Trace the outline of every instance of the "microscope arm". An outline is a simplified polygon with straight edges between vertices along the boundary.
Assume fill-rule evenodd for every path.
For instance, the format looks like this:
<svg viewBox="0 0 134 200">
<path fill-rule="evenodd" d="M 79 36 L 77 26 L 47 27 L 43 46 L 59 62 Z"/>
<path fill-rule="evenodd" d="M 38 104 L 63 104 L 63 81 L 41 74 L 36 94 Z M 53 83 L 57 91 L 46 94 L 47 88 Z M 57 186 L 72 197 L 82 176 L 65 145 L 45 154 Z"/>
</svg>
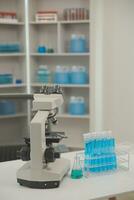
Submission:
<svg viewBox="0 0 134 200">
<path fill-rule="evenodd" d="M 45 125 L 47 118 L 49 114 L 49 112 L 47 111 L 38 111 L 34 117 L 31 122 L 30 140 L 31 150 L 31 156 L 30 154 L 31 160 L 31 168 L 36 169 L 42 169 L 43 167 L 43 160 L 44 150 L 46 147 L 46 138 L 44 137 L 45 129 Z"/>
</svg>

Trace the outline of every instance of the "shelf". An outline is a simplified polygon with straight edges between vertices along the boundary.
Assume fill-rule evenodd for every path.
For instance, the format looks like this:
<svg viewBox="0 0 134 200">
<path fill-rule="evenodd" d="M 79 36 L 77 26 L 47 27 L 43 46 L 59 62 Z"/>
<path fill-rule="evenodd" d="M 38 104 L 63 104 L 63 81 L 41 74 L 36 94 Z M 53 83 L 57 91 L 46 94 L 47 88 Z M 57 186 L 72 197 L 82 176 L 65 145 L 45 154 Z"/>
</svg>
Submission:
<svg viewBox="0 0 134 200">
<path fill-rule="evenodd" d="M 91 54 L 89 53 L 48 53 L 50 54 L 46 53 L 42 54 L 44 53 L 32 53 L 29 55 L 34 56 L 45 56 L 43 57 L 50 56 L 54 57 L 59 56 L 88 56 Z"/>
<path fill-rule="evenodd" d="M 51 25 L 55 24 L 53 25 L 62 24 L 89 24 L 90 22 L 90 20 L 80 20 L 66 21 L 62 20 L 64 21 L 57 21 L 43 22 L 39 22 L 31 21 L 30 24 L 33 25 L 43 25 L 43 24 L 47 25 Z"/>
<path fill-rule="evenodd" d="M 18 114 L 5 115 L 0 115 L 0 119 L 6 119 L 11 118 L 9 119 L 16 118 L 27 117 L 27 114 L 25 113 L 16 113 Z"/>
<path fill-rule="evenodd" d="M 55 21 L 45 22 L 38 22 L 32 21 L 28 24 L 35 25 L 44 25 L 42 24 L 49 25 L 57 25 L 59 23 Z"/>
<path fill-rule="evenodd" d="M 24 22 L 0 22 L 0 25 L 12 25 L 10 26 L 14 25 L 12 26 L 17 25 L 19 26 L 24 25 Z"/>
<path fill-rule="evenodd" d="M 27 85 L 25 84 L 0 84 L 0 89 L 7 88 L 18 88 L 25 87 Z"/>
<path fill-rule="evenodd" d="M 63 118 L 74 119 L 88 119 L 89 121 L 90 117 L 88 114 L 84 115 L 71 115 L 67 113 L 62 113 L 64 114 L 59 114 L 55 117 L 59 118 Z M 33 110 L 32 112 L 32 116 L 34 116 L 36 112 Z"/>
<path fill-rule="evenodd" d="M 59 85 L 62 87 L 67 88 L 88 88 L 91 86 L 88 84 L 57 84 Z M 33 87 L 42 87 L 40 86 L 45 85 L 45 83 L 34 83 L 30 85 Z M 53 84 L 57 85 L 55 83 L 51 83 Z"/>
<path fill-rule="evenodd" d="M 72 21 L 60 21 L 61 24 L 89 24 L 90 22 L 90 20 L 76 20 Z"/>
<path fill-rule="evenodd" d="M 16 57 L 19 56 L 17 57 L 21 56 L 25 56 L 25 53 L 0 53 L 0 57 Z"/>
<path fill-rule="evenodd" d="M 90 116 L 88 115 L 77 115 L 63 114 L 59 114 L 58 113 L 57 118 L 64 118 L 77 119 L 90 119 Z"/>
</svg>

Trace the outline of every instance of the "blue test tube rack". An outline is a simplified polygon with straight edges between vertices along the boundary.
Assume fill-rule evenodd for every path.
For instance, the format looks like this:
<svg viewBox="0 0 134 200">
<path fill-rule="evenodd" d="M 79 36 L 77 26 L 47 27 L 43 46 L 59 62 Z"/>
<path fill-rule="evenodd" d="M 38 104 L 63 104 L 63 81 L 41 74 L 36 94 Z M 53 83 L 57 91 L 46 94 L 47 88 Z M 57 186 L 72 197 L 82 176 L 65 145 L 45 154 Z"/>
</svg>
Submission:
<svg viewBox="0 0 134 200">
<path fill-rule="evenodd" d="M 115 140 L 111 133 L 109 132 L 104 132 L 102 133 L 94 133 L 86 135 L 84 141 L 85 149 L 85 153 L 84 168 L 86 172 L 93 173 L 107 172 L 112 171 L 117 169 L 117 159 L 115 149 Z"/>
</svg>

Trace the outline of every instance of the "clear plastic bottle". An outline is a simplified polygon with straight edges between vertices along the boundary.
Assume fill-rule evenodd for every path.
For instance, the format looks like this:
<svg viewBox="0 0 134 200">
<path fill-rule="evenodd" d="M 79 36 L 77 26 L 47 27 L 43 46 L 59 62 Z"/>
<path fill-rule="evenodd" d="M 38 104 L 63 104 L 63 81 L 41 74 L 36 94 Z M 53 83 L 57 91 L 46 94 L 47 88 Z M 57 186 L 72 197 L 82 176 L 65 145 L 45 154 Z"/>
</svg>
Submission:
<svg viewBox="0 0 134 200">
<path fill-rule="evenodd" d="M 40 65 L 37 72 L 37 81 L 41 83 L 49 83 L 50 81 L 50 71 L 48 70 L 48 66 L 46 65 Z"/>
<path fill-rule="evenodd" d="M 77 52 L 78 36 L 76 34 L 72 34 L 71 36 L 69 48 L 69 52 L 73 53 Z"/>
<path fill-rule="evenodd" d="M 80 43 L 80 51 L 83 52 L 87 52 L 87 45 L 86 36 L 84 35 L 80 35 L 79 39 Z"/>
<path fill-rule="evenodd" d="M 85 101 L 83 97 L 75 97 L 75 99 L 73 98 L 70 99 L 69 108 L 69 110 L 70 114 L 77 115 L 84 115 L 86 112 L 86 105 Z"/>
<path fill-rule="evenodd" d="M 56 68 L 54 76 L 54 83 L 61 84 L 68 84 L 69 82 L 69 71 L 67 67 L 64 67 L 59 65 L 57 66 L 56 67 Z"/>
<path fill-rule="evenodd" d="M 83 53 L 87 51 L 86 44 L 86 39 L 85 35 L 74 34 L 71 36 L 70 45 L 70 52 L 75 53 Z"/>
<path fill-rule="evenodd" d="M 83 66 L 73 66 L 70 74 L 70 82 L 73 84 L 86 84 L 88 81 L 88 75 L 85 67 Z"/>
</svg>

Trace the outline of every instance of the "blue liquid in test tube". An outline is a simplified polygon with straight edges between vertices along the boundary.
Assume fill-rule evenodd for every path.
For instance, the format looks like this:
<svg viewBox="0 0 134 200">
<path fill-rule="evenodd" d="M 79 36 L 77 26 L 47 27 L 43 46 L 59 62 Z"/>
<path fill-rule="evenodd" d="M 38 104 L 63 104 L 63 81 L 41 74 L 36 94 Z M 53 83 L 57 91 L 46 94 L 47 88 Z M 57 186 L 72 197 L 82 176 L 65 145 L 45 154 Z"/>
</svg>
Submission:
<svg viewBox="0 0 134 200">
<path fill-rule="evenodd" d="M 94 139 L 91 139 L 90 146 L 89 150 L 90 148 L 90 155 L 92 155 L 94 151 Z"/>
<path fill-rule="evenodd" d="M 91 155 L 92 153 L 92 140 L 89 140 L 88 145 L 88 154 Z"/>
<path fill-rule="evenodd" d="M 113 153 L 113 168 L 114 170 L 117 169 L 117 160 L 116 155 L 117 154 Z"/>
<path fill-rule="evenodd" d="M 85 149 L 85 155 L 89 154 L 88 153 L 88 141 L 85 141 L 85 145 L 84 143 Z"/>
<path fill-rule="evenodd" d="M 114 152 L 115 146 L 115 139 L 113 138 L 111 138 L 111 151 Z"/>
</svg>

